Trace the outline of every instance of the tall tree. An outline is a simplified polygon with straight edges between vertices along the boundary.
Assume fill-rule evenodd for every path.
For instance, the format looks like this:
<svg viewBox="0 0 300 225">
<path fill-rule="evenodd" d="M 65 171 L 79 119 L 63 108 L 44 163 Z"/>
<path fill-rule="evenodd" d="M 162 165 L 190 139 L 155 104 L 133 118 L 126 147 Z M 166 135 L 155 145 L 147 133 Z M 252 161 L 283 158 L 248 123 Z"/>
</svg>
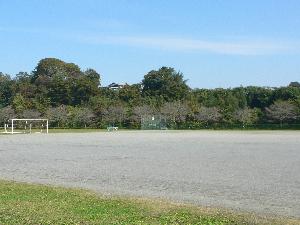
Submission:
<svg viewBox="0 0 300 225">
<path fill-rule="evenodd" d="M 13 83 L 10 76 L 6 74 L 4 74 L 0 72 L 0 108 L 6 106 L 7 106 L 10 104 L 14 94 Z"/>
<path fill-rule="evenodd" d="M 41 60 L 40 60 L 37 66 L 33 72 L 33 80 L 35 81 L 38 77 L 43 76 L 47 76 L 45 77 L 51 78 L 56 75 L 60 75 L 64 77 L 64 79 L 66 79 L 72 77 L 76 77 L 80 76 L 81 72 L 79 67 L 73 63 L 67 63 L 61 60 L 54 58 L 46 58 Z"/>
<path fill-rule="evenodd" d="M 17 114 L 21 114 L 24 110 L 28 109 L 28 103 L 24 97 L 20 94 L 17 94 L 14 98 L 12 104 L 13 109 L 14 109 Z"/>
<path fill-rule="evenodd" d="M 271 88 L 258 87 L 252 86 L 250 86 L 245 88 L 247 99 L 247 103 L 248 107 L 253 108 L 257 108 L 264 109 L 264 108 L 269 106 L 272 102 L 273 89 Z"/>
<path fill-rule="evenodd" d="M 76 64 L 71 63 L 67 63 L 61 60 L 54 58 L 47 58 L 40 60 L 36 68 L 33 73 L 32 81 L 36 84 L 41 95 L 51 99 L 52 106 L 58 106 L 62 104 L 69 105 L 80 105 L 88 102 L 91 97 L 97 95 L 99 91 L 100 81 L 100 76 L 94 69 L 89 69 L 83 72 L 80 69 Z"/>
<path fill-rule="evenodd" d="M 188 95 L 189 89 L 188 85 L 186 84 L 186 80 L 183 79 L 183 74 L 179 72 L 176 72 L 174 68 L 167 67 L 163 67 L 156 71 L 152 69 L 144 78 L 142 82 L 143 87 L 142 92 L 143 96 L 150 96 L 155 97 L 162 96 L 165 101 L 169 101 L 182 100 Z"/>
<path fill-rule="evenodd" d="M 37 90 L 36 85 L 35 85 L 31 82 L 32 78 L 32 75 L 31 75 L 26 72 L 19 72 L 16 76 L 14 80 L 15 82 L 15 92 L 21 95 L 29 102 L 34 98 L 37 92 Z"/>
<path fill-rule="evenodd" d="M 141 102 L 141 86 L 138 84 L 130 85 L 126 84 L 124 87 L 119 90 L 118 94 L 120 99 L 125 102 L 128 103 L 133 106 L 135 105 L 139 105 Z"/>
<path fill-rule="evenodd" d="M 300 89 L 299 87 L 295 87 L 289 86 L 287 87 L 283 87 L 277 88 L 273 91 L 272 100 L 273 101 L 283 100 L 284 101 L 293 100 L 293 101 L 300 97 Z"/>
<path fill-rule="evenodd" d="M 57 75 L 53 75 L 48 91 L 48 95 L 47 95 L 51 100 L 52 105 L 55 106 L 62 105 L 67 105 L 71 104 L 72 100 L 71 91 L 68 83 L 64 78 L 64 77 L 58 74 Z"/>
<path fill-rule="evenodd" d="M 92 79 L 90 81 L 90 77 L 86 76 L 81 76 L 81 77 L 73 79 L 69 86 L 70 91 L 71 103 L 73 105 L 81 105 L 88 102 L 92 96 L 96 96 L 99 92 L 98 86 L 99 82 L 97 82 Z"/>
<path fill-rule="evenodd" d="M 97 87 L 100 87 L 101 83 L 101 78 L 99 73 L 93 69 L 90 68 L 88 69 L 85 71 L 84 70 L 84 74 L 87 78 L 89 80 Z"/>
</svg>

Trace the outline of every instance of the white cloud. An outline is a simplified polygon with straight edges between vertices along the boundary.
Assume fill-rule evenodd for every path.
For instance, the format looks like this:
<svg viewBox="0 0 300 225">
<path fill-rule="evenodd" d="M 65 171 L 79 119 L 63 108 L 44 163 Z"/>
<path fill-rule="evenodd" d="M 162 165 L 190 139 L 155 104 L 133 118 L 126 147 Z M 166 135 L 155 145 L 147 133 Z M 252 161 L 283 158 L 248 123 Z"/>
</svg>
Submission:
<svg viewBox="0 0 300 225">
<path fill-rule="evenodd" d="M 300 54 L 300 42 L 298 41 L 263 39 L 246 39 L 242 37 L 238 37 L 226 38 L 226 40 L 212 40 L 181 38 L 171 37 L 149 36 L 112 36 L 88 34 L 83 35 L 82 33 L 75 31 L 56 30 L 50 29 L 9 27 L 11 28 L 0 27 L 0 31 L 9 32 L 14 32 L 33 33 L 39 35 L 45 35 L 45 34 L 53 36 L 59 39 L 64 39 L 70 41 L 78 41 L 83 43 L 96 44 L 105 44 L 138 47 L 172 51 L 191 52 L 204 52 L 227 55 L 264 55 L 288 53 L 293 53 Z M 115 26 L 119 26 L 119 23 L 109 21 L 106 23 L 115 23 Z M 93 24 L 97 26 L 97 23 Z"/>
<path fill-rule="evenodd" d="M 217 41 L 211 41 L 195 39 L 176 38 L 162 37 L 154 37 L 132 36 L 95 36 L 85 37 L 87 36 L 79 38 L 83 41 L 94 44 L 114 44 L 138 47 L 149 48 L 153 48 L 166 50 L 179 51 L 206 52 L 221 54 L 238 55 L 257 55 L 274 54 L 292 52 L 295 50 L 295 44 L 290 43 L 286 42 L 277 42 L 265 40 L 253 40 Z"/>
</svg>

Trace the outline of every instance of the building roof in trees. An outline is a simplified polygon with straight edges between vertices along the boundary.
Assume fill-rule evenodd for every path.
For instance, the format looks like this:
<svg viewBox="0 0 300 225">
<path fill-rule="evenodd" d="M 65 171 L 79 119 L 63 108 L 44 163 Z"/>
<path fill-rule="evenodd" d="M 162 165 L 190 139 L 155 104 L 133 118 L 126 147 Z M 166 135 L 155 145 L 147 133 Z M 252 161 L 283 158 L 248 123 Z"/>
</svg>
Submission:
<svg viewBox="0 0 300 225">
<path fill-rule="evenodd" d="M 118 84 L 113 82 L 113 83 L 110 84 L 106 87 L 113 90 L 117 90 L 122 88 L 127 84 Z"/>
</svg>

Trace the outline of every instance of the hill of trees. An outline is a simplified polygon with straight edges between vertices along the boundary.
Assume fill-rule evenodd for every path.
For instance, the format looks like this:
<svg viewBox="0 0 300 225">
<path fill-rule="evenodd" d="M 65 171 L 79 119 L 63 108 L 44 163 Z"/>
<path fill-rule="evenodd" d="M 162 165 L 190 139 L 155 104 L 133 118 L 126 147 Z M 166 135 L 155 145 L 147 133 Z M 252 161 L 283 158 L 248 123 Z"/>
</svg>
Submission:
<svg viewBox="0 0 300 225">
<path fill-rule="evenodd" d="M 191 89 L 186 83 L 183 74 L 172 68 L 166 67 L 151 71 L 146 74 L 139 84 L 127 85 L 117 90 L 113 90 L 106 87 L 101 87 L 101 75 L 92 69 L 82 70 L 77 65 L 52 58 L 41 59 L 32 73 L 20 72 L 13 77 L 0 72 L 0 122 L 3 123 L 11 118 L 35 118 L 44 117 L 49 118 L 51 127 L 79 128 L 84 127 L 95 127 L 104 128 L 111 124 L 125 128 L 140 128 L 140 121 L 142 116 L 151 115 L 163 115 L 167 122 L 169 128 L 189 129 L 206 128 L 232 128 L 237 127 L 276 128 L 300 128 L 300 84 L 292 81 L 289 86 L 274 88 L 250 86 L 225 89 L 221 88 L 213 89 Z"/>
</svg>

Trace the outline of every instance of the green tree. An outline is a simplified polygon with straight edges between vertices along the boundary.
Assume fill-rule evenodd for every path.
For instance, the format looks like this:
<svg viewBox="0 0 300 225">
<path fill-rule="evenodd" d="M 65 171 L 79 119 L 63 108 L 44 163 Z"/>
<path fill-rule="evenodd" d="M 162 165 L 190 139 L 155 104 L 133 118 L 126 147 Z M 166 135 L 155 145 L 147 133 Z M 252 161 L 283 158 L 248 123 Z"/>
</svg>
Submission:
<svg viewBox="0 0 300 225">
<path fill-rule="evenodd" d="M 137 84 L 131 85 L 126 84 L 123 88 L 119 90 L 118 95 L 120 99 L 121 100 L 133 106 L 139 105 L 141 102 L 142 101 L 141 96 L 141 86 Z"/>
<path fill-rule="evenodd" d="M 100 76 L 95 70 L 91 69 L 82 72 L 78 66 L 72 63 L 67 63 L 61 60 L 54 58 L 47 58 L 40 60 L 36 68 L 33 72 L 32 80 L 37 86 L 40 94 L 46 98 L 50 98 L 52 106 L 58 106 L 62 104 L 69 105 L 80 105 L 88 102 L 91 96 L 97 95 L 99 91 L 100 81 Z"/>
<path fill-rule="evenodd" d="M 85 128 L 89 126 L 93 123 L 95 116 L 95 115 L 92 111 L 92 110 L 86 107 L 68 107 L 68 121 L 71 125 L 72 127 L 77 128 L 83 127 Z"/>
<path fill-rule="evenodd" d="M 200 106 L 210 108 L 215 107 L 219 108 L 220 113 L 222 113 L 223 117 L 223 121 L 227 123 L 231 123 L 232 121 L 232 113 L 237 109 L 246 105 L 246 101 L 245 94 L 242 88 L 233 90 L 231 89 L 215 88 L 217 89 L 198 89 L 194 91 L 193 91 L 192 95 L 196 96 L 194 98 L 198 100 L 198 103 Z"/>
<path fill-rule="evenodd" d="M 25 98 L 20 94 L 17 94 L 14 98 L 12 104 L 13 108 L 17 114 L 21 114 L 22 112 L 28 108 L 28 103 L 27 103 Z"/>
<path fill-rule="evenodd" d="M 6 106 L 7 106 L 10 104 L 14 94 L 13 83 L 10 76 L 6 74 L 4 74 L 0 72 L 0 108 Z"/>
<path fill-rule="evenodd" d="M 48 90 L 48 96 L 51 100 L 52 105 L 55 106 L 63 105 L 67 105 L 71 104 L 72 100 L 71 95 L 71 91 L 67 82 L 65 81 L 64 76 L 65 75 L 57 74 L 52 77 L 52 78 L 50 86 Z"/>
<path fill-rule="evenodd" d="M 233 117 L 234 120 L 242 124 L 243 128 L 248 125 L 252 125 L 254 123 L 258 121 L 258 109 L 251 109 L 247 107 L 246 108 L 240 109 L 238 109 L 234 112 Z"/>
<path fill-rule="evenodd" d="M 87 77 L 87 79 L 91 81 L 96 87 L 100 87 L 101 83 L 101 78 L 99 73 L 93 69 L 90 68 L 85 71 L 84 72 L 85 77 Z"/>
<path fill-rule="evenodd" d="M 41 76 L 45 76 L 49 78 L 51 78 L 55 76 L 60 75 L 64 76 L 64 80 L 70 77 L 76 77 L 80 76 L 81 72 L 79 67 L 76 65 L 72 63 L 67 63 L 61 60 L 54 58 L 46 58 L 41 60 L 40 60 L 37 66 L 33 72 L 33 81 L 34 81 Z"/>
<path fill-rule="evenodd" d="M 248 107 L 253 108 L 257 108 L 264 109 L 264 108 L 269 106 L 272 102 L 273 89 L 271 88 L 266 88 L 260 87 L 250 86 L 245 88 L 247 99 L 247 103 Z"/>
<path fill-rule="evenodd" d="M 277 88 L 273 91 L 272 100 L 274 102 L 279 100 L 288 101 L 286 100 L 291 100 L 295 101 L 296 99 L 300 97 L 300 89 L 299 87 L 295 87 L 290 86 L 286 87 L 283 87 Z"/>
<path fill-rule="evenodd" d="M 146 75 L 142 81 L 143 88 L 142 91 L 143 96 L 147 96 L 156 97 L 162 96 L 164 100 L 169 102 L 183 99 L 187 96 L 189 92 L 189 88 L 186 82 L 183 78 L 183 73 L 177 72 L 172 68 L 167 67 L 163 67 L 156 71 L 152 70 Z"/>
<path fill-rule="evenodd" d="M 38 94 L 34 97 L 33 102 L 33 107 L 39 111 L 39 112 L 44 113 L 46 112 L 51 105 L 51 99 L 48 97 L 44 96 L 40 94 Z"/>
<path fill-rule="evenodd" d="M 239 108 L 243 108 L 247 107 L 247 97 L 245 88 L 241 87 L 237 87 L 239 88 L 234 88 L 231 90 L 233 95 L 237 100 L 238 106 Z"/>
<path fill-rule="evenodd" d="M 21 95 L 28 100 L 34 97 L 36 93 L 36 87 L 35 85 L 31 83 L 32 76 L 26 72 L 18 72 L 20 73 L 16 74 L 15 81 L 15 88 L 17 89 L 14 91 Z"/>
<path fill-rule="evenodd" d="M 72 105 L 81 105 L 87 103 L 91 97 L 96 95 L 99 93 L 98 84 L 100 82 L 95 82 L 87 76 L 82 76 L 73 79 L 69 81 L 70 97 L 71 97 L 70 101 Z"/>
</svg>

